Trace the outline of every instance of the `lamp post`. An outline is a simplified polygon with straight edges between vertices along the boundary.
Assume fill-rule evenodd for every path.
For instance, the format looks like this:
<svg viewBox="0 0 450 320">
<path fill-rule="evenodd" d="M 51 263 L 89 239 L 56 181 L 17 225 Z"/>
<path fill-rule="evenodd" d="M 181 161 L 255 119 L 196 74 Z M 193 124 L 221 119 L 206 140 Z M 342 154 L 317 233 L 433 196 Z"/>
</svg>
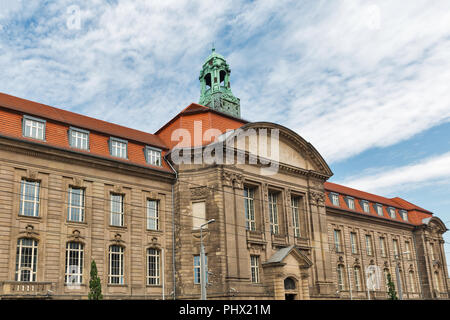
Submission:
<svg viewBox="0 0 450 320">
<path fill-rule="evenodd" d="M 205 300 L 207 299 L 206 290 L 206 278 L 207 274 L 205 257 L 205 252 L 204 248 L 202 235 L 203 227 L 211 223 L 215 222 L 215 219 L 211 219 L 205 223 L 200 226 L 200 270 L 201 276 L 200 274 L 201 290 L 201 300 Z"/>
</svg>

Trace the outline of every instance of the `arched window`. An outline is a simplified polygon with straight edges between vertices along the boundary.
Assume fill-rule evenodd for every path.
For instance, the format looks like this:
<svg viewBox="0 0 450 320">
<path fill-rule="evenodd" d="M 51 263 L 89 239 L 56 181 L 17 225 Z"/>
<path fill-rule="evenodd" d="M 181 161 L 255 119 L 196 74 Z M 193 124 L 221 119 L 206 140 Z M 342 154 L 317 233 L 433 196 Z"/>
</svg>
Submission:
<svg viewBox="0 0 450 320">
<path fill-rule="evenodd" d="M 284 280 L 284 286 L 285 290 L 294 290 L 296 289 L 296 285 L 295 280 L 289 277 Z"/>
<path fill-rule="evenodd" d="M 76 242 L 67 242 L 66 247 L 66 259 L 65 264 L 66 268 L 65 277 L 65 283 L 70 284 L 81 284 L 82 282 L 83 267 L 84 247 L 82 243 Z"/>
<path fill-rule="evenodd" d="M 354 273 L 355 287 L 357 291 L 362 291 L 361 284 L 361 271 L 359 266 L 354 266 Z"/>
<path fill-rule="evenodd" d="M 160 283 L 160 250 L 152 248 L 148 248 L 150 249 L 147 249 L 147 284 L 150 285 L 159 285 Z"/>
<path fill-rule="evenodd" d="M 124 284 L 124 247 L 117 245 L 111 245 L 109 248 L 109 284 Z"/>
<path fill-rule="evenodd" d="M 340 291 L 345 290 L 345 270 L 343 265 L 341 264 L 337 266 L 337 276 L 338 288 Z"/>
<path fill-rule="evenodd" d="M 416 291 L 415 286 L 415 280 L 414 271 L 410 270 L 409 273 L 410 289 L 411 292 L 415 292 Z"/>
<path fill-rule="evenodd" d="M 16 260 L 16 269 L 15 280 L 17 281 L 32 282 L 36 281 L 37 265 L 38 249 L 38 245 L 36 240 L 29 238 L 20 238 L 17 243 Z"/>
</svg>

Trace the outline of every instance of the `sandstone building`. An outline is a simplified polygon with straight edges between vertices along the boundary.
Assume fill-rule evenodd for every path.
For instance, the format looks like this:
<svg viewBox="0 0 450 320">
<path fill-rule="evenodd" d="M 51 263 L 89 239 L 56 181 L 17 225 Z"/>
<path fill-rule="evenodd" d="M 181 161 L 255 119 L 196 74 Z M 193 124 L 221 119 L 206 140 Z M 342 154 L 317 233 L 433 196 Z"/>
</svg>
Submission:
<svg viewBox="0 0 450 320">
<path fill-rule="evenodd" d="M 448 299 L 448 276 L 442 236 L 447 229 L 441 220 L 428 211 L 400 198 L 387 198 L 327 182 L 332 173 L 326 162 L 313 146 L 292 130 L 271 122 L 249 122 L 240 118 L 240 102 L 231 91 L 229 66 L 223 57 L 214 51 L 205 61 L 200 74 L 201 92 L 200 104 L 192 103 L 155 133 L 150 134 L 0 93 L 0 298 L 16 298 L 87 299 L 90 263 L 96 261 L 105 299 L 196 299 L 200 297 L 200 225 L 211 219 L 216 219 L 203 232 L 208 268 L 208 297 L 214 299 L 386 299 L 386 277 L 389 273 L 404 299 Z M 270 150 L 261 157 L 253 151 Z M 230 161 L 219 161 L 222 151 Z M 210 154 L 213 158 L 205 161 L 204 154 Z M 276 171 L 267 172 L 276 164 Z"/>
</svg>

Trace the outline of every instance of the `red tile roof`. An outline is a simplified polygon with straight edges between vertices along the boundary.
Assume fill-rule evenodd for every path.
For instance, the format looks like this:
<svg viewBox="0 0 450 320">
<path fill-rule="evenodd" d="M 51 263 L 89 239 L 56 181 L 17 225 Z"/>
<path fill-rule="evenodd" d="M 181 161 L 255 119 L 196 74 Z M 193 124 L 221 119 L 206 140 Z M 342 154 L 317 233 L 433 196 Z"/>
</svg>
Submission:
<svg viewBox="0 0 450 320">
<path fill-rule="evenodd" d="M 390 216 L 387 210 L 387 207 L 392 207 L 396 209 L 395 213 L 397 221 L 416 225 L 422 225 L 422 219 L 431 216 L 432 212 L 428 211 L 417 206 L 400 198 L 392 198 L 392 199 L 380 196 L 341 185 L 329 182 L 325 182 L 324 187 L 326 191 L 327 195 L 325 202 L 326 206 L 343 209 L 347 211 L 356 212 L 367 215 L 375 216 L 381 218 L 393 220 Z M 335 206 L 331 201 L 329 197 L 329 192 L 333 192 L 339 194 L 339 206 Z M 354 198 L 355 209 L 350 209 L 347 204 L 344 198 L 346 195 Z M 369 203 L 369 212 L 364 212 L 360 200 L 367 200 Z M 408 213 L 408 221 L 406 222 L 400 217 L 399 210 L 406 210 Z M 374 205 L 376 203 L 383 205 L 383 215 L 379 216 Z"/>
<path fill-rule="evenodd" d="M 103 133 L 109 135 L 146 144 L 164 149 L 167 149 L 167 147 L 158 136 L 148 133 L 89 117 L 79 114 L 38 103 L 9 95 L 4 93 L 0 93 L 0 106 L 9 109 L 38 117 L 55 121 L 84 129 Z"/>
</svg>

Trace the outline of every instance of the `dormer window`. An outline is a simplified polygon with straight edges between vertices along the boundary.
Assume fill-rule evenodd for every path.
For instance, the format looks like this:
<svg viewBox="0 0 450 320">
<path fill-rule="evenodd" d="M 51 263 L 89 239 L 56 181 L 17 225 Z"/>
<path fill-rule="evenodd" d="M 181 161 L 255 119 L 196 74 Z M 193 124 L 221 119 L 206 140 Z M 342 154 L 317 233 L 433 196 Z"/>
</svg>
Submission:
<svg viewBox="0 0 450 320">
<path fill-rule="evenodd" d="M 350 197 L 346 197 L 346 202 L 349 209 L 353 210 L 355 209 L 354 198 Z"/>
<path fill-rule="evenodd" d="M 22 129 L 24 138 L 25 137 L 27 137 L 40 140 L 45 140 L 45 129 L 46 121 L 44 120 L 24 115 L 23 118 Z"/>
<path fill-rule="evenodd" d="M 383 208 L 381 204 L 375 204 L 376 211 L 379 216 L 383 216 Z"/>
<path fill-rule="evenodd" d="M 408 221 L 408 216 L 407 211 L 403 210 L 399 210 L 399 213 L 401 217 L 404 221 Z"/>
<path fill-rule="evenodd" d="M 109 143 L 110 155 L 114 157 L 123 158 L 127 159 L 127 147 L 128 143 L 126 140 L 122 140 L 117 138 L 110 137 Z"/>
<path fill-rule="evenodd" d="M 331 201 L 334 206 L 339 206 L 339 195 L 336 193 L 330 193 L 330 195 Z"/>
<path fill-rule="evenodd" d="M 395 219 L 396 217 L 395 208 L 391 207 L 389 207 L 388 210 L 389 214 L 392 219 Z"/>
<path fill-rule="evenodd" d="M 84 150 L 89 150 L 89 131 L 84 130 L 76 128 L 70 127 L 69 130 L 69 143 L 71 147 Z"/>
<path fill-rule="evenodd" d="M 157 166 L 161 166 L 161 150 L 156 148 L 149 147 L 147 146 L 144 151 L 145 153 L 146 162 L 151 165 Z"/>
<path fill-rule="evenodd" d="M 370 212 L 369 203 L 368 201 L 364 200 L 362 200 L 361 203 L 362 208 L 364 212 L 368 213 Z"/>
</svg>

